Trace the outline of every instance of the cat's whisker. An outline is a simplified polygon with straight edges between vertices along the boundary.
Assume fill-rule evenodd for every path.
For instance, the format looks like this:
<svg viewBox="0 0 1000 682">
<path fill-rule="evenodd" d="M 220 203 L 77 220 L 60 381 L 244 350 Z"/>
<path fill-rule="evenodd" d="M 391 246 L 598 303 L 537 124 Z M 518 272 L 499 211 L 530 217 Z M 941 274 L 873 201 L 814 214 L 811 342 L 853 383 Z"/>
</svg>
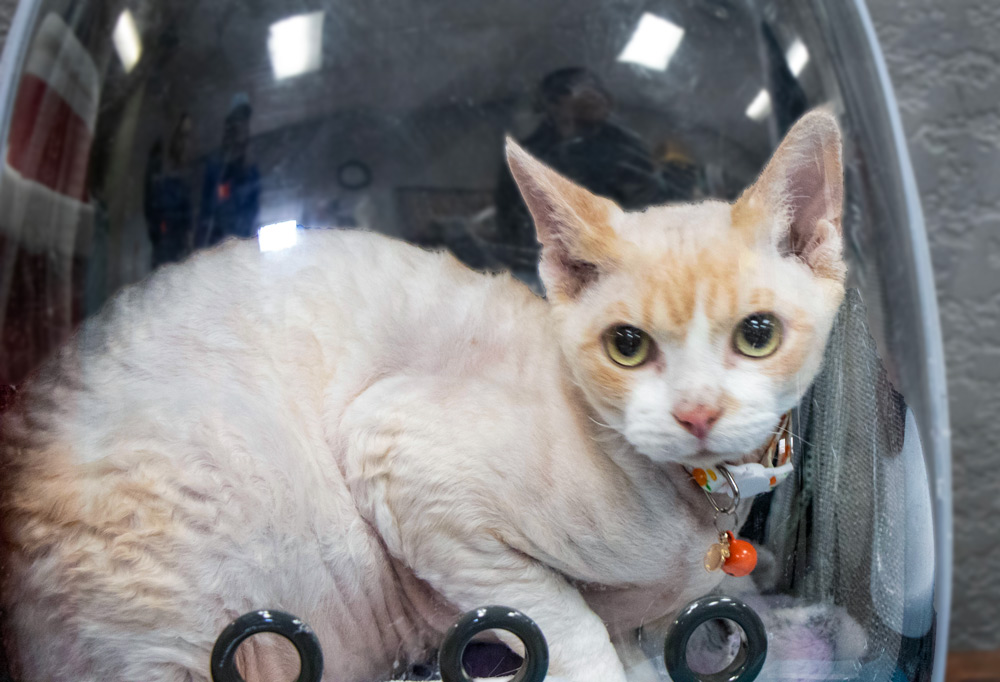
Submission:
<svg viewBox="0 0 1000 682">
<path fill-rule="evenodd" d="M 794 437 L 795 440 L 812 447 L 816 444 L 796 434 Z M 781 432 L 775 432 L 774 436 L 777 435 Z"/>
<path fill-rule="evenodd" d="M 796 434 L 794 437 L 796 440 L 802 443 L 811 447 L 816 445 L 814 443 Z M 778 429 L 769 432 L 769 436 L 776 436 L 781 435 L 782 431 Z"/>
<path fill-rule="evenodd" d="M 611 425 L 603 423 L 593 418 L 588 416 L 589 419 L 594 423 L 599 426 L 601 426 L 610 429 L 614 429 Z"/>
<path fill-rule="evenodd" d="M 804 438 L 796 436 L 796 440 L 803 442 L 802 443 L 811 447 L 815 446 L 815 443 L 812 442 Z"/>
</svg>

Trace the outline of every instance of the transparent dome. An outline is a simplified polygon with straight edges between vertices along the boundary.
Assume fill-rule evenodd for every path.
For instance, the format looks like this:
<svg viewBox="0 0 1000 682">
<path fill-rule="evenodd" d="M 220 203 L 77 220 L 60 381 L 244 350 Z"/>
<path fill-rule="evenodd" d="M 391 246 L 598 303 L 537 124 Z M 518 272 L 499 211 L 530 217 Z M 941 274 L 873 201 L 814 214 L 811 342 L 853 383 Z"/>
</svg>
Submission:
<svg viewBox="0 0 1000 682">
<path fill-rule="evenodd" d="M 752 577 L 720 587 L 759 613 L 769 644 L 761 680 L 942 680 L 951 576 L 949 438 L 938 316 L 921 211 L 888 79 L 863 2 L 808 0 L 577 0 L 573 2 L 432 0 L 176 1 L 21 0 L 4 54 L 0 86 L 4 158 L 0 190 L 0 410 L 11 404 L 33 371 L 121 288 L 231 236 L 258 240 L 262 251 L 292 248 L 302 229 L 365 228 L 425 247 L 447 249 L 472 269 L 510 272 L 540 293 L 534 228 L 503 161 L 503 136 L 510 134 L 541 159 L 591 190 L 630 209 L 707 198 L 734 199 L 757 175 L 794 121 L 816 105 L 831 106 L 844 129 L 846 185 L 844 228 L 849 291 L 833 333 L 822 373 L 794 415 L 795 475 L 772 493 L 757 497 L 741 535 L 757 544 L 763 561 Z M 663 677 L 662 642 L 651 632 L 643 650 Z M 326 679 L 338 679 L 336 657 L 327 651 Z M 247 603 L 246 610 L 275 606 Z"/>
</svg>

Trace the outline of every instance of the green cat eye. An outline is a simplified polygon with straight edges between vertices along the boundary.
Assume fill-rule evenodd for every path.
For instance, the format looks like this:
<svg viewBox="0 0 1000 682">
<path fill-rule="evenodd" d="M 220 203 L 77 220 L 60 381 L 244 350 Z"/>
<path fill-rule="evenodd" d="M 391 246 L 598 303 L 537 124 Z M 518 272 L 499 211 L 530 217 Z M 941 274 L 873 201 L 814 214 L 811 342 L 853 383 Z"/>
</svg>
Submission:
<svg viewBox="0 0 1000 682">
<path fill-rule="evenodd" d="M 604 340 L 605 349 L 608 355 L 616 364 L 629 368 L 634 368 L 644 363 L 649 357 L 652 346 L 652 342 L 648 334 L 637 328 L 627 325 L 621 325 L 611 328 L 606 332 Z"/>
<path fill-rule="evenodd" d="M 748 357 L 755 358 L 763 358 L 771 355 L 777 350 L 781 343 L 782 331 L 781 323 L 775 316 L 768 313 L 755 313 L 744 318 L 735 328 L 733 338 L 733 344 L 736 351 Z"/>
</svg>

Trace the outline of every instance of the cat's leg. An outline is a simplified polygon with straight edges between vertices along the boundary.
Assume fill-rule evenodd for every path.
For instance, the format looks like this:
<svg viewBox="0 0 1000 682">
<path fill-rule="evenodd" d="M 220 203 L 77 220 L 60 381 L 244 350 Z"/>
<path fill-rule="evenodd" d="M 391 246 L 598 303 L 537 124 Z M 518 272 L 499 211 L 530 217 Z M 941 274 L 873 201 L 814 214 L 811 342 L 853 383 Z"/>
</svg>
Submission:
<svg viewBox="0 0 1000 682">
<path fill-rule="evenodd" d="M 415 567 L 418 573 L 462 612 L 481 606 L 497 604 L 518 609 L 534 620 L 545 635 L 549 650 L 549 674 L 546 682 L 626 682 L 626 676 L 603 622 L 589 608 L 578 591 L 552 570 L 507 548 L 496 547 L 456 547 L 440 557 L 449 567 Z M 499 632 L 501 639 L 516 652 L 523 653 L 523 648 L 517 638 L 507 633 Z"/>
<path fill-rule="evenodd" d="M 518 477 L 509 475 L 509 455 L 531 445 L 518 439 L 525 429 L 514 397 L 485 384 L 453 383 L 418 377 L 392 377 L 378 383 L 358 397 L 340 421 L 347 479 L 361 514 L 375 527 L 390 552 L 460 612 L 495 604 L 518 609 L 537 622 L 549 643 L 551 676 L 574 682 L 627 682 L 604 622 L 588 606 L 580 593 L 557 571 L 505 542 L 500 528 L 518 525 L 509 515 L 532 514 L 530 503 L 511 505 L 511 499 L 522 493 Z M 520 648 L 515 637 L 502 637 L 515 651 Z"/>
<path fill-rule="evenodd" d="M 446 600 L 462 612 L 486 605 L 502 605 L 520 610 L 536 622 L 545 636 L 549 647 L 551 677 L 574 682 L 626 682 L 625 672 L 603 622 L 588 606 L 580 593 L 557 572 L 520 552 L 510 548 L 481 528 L 456 528 L 456 535 L 442 531 L 441 524 L 430 514 L 421 521 L 421 506 L 413 503 L 404 506 L 388 505 L 375 515 L 376 523 L 390 547 L 419 577 L 427 582 Z M 524 651 L 516 637 L 500 632 L 501 639 L 516 652 Z M 467 519 L 478 514 L 478 510 L 455 508 L 450 516 Z M 435 534 L 415 531 L 414 524 L 437 526 Z"/>
<path fill-rule="evenodd" d="M 493 547 L 463 548 L 451 555 L 451 568 L 434 570 L 428 567 L 427 574 L 438 573 L 430 581 L 445 597 L 464 611 L 483 605 L 498 604 L 515 608 L 522 611 L 536 622 L 545 636 L 549 647 L 551 676 L 564 678 L 572 682 L 625 682 L 625 674 L 603 622 L 588 607 L 579 592 L 557 573 L 533 560 L 498 544 Z M 523 650 L 515 636 L 501 634 L 502 639 L 517 652 Z"/>
</svg>

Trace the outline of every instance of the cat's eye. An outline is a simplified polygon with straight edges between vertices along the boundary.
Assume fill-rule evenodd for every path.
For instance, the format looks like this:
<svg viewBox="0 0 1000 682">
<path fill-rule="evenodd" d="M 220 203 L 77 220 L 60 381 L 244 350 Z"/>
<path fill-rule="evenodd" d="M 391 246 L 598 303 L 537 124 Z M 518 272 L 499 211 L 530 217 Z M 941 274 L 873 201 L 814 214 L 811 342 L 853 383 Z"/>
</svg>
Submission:
<svg viewBox="0 0 1000 682">
<path fill-rule="evenodd" d="M 733 344 L 736 351 L 748 357 L 755 358 L 763 358 L 771 355 L 777 350 L 781 343 L 782 329 L 780 321 L 773 315 L 761 312 L 749 315 L 739 322 L 734 331 Z"/>
<path fill-rule="evenodd" d="M 638 328 L 627 325 L 621 325 L 612 328 L 607 331 L 604 338 L 605 349 L 608 355 L 615 363 L 624 367 L 631 368 L 641 365 L 649 358 L 652 347 L 652 342 L 648 334 Z"/>
</svg>

